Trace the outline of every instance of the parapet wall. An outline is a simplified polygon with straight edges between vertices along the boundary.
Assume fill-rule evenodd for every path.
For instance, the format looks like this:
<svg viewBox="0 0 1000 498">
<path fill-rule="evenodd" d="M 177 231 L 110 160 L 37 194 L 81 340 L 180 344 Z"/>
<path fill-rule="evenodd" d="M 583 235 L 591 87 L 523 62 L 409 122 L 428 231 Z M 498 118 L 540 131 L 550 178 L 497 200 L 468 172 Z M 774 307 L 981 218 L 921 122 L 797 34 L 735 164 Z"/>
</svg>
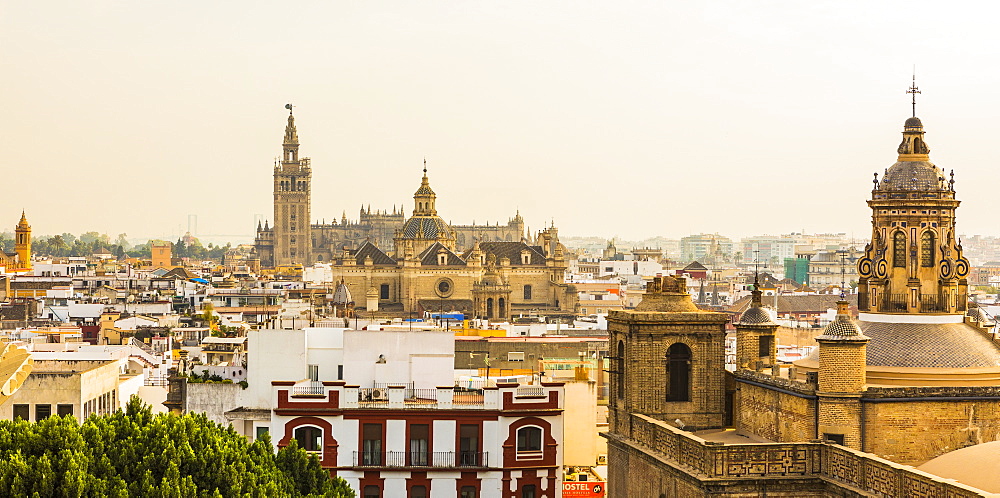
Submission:
<svg viewBox="0 0 1000 498">
<path fill-rule="evenodd" d="M 765 485 L 769 496 L 899 496 L 919 498 L 991 496 L 986 492 L 868 454 L 825 442 L 734 444 L 712 443 L 660 421 L 638 414 L 631 414 L 628 424 L 619 424 L 620 433 L 606 433 L 615 462 L 624 461 L 630 465 L 641 460 L 654 467 L 644 472 L 616 469 L 616 462 L 609 468 L 611 497 L 623 497 L 633 490 L 641 489 L 650 496 L 666 495 L 682 490 L 680 496 L 697 495 L 736 496 Z M 650 471 L 663 478 L 650 484 Z M 796 491 L 782 492 L 792 488 Z"/>
</svg>

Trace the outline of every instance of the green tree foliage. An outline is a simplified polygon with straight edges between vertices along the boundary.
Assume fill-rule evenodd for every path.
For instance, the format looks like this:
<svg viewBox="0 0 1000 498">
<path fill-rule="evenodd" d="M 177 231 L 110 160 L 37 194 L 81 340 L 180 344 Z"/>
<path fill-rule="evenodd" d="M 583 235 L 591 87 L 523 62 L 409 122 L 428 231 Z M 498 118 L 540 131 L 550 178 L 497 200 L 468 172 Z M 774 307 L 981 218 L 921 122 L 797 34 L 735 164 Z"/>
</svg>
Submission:
<svg viewBox="0 0 1000 498">
<path fill-rule="evenodd" d="M 204 414 L 171 415 L 163 414 L 153 415 L 149 407 L 133 396 L 126 410 L 103 416 L 91 416 L 82 425 L 72 416 L 53 416 L 36 423 L 20 420 L 0 421 L 0 491 L 9 496 L 207 497 L 226 496 L 306 496 L 355 497 L 354 493 L 342 479 L 330 477 L 315 457 L 298 448 L 294 441 L 275 455 L 267 436 L 250 443 L 231 428 L 225 428 L 208 420 Z"/>
</svg>

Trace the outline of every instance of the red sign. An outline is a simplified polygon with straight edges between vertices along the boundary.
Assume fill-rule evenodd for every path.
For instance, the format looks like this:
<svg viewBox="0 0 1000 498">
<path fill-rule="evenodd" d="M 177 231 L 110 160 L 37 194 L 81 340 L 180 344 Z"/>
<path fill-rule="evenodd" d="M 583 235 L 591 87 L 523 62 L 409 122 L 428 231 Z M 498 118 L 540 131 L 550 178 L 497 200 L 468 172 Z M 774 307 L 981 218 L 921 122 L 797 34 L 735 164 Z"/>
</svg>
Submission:
<svg viewBox="0 0 1000 498">
<path fill-rule="evenodd" d="M 603 498 L 605 495 L 606 482 L 598 481 L 589 481 L 577 482 L 563 481 L 563 498 Z"/>
</svg>

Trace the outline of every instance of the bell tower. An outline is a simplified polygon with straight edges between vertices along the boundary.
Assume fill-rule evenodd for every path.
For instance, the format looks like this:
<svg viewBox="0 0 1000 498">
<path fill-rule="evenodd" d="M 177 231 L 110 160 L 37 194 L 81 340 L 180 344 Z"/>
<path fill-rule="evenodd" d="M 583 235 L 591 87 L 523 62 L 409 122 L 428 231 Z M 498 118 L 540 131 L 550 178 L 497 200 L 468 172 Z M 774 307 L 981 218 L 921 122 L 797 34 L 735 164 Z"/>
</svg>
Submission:
<svg viewBox="0 0 1000 498">
<path fill-rule="evenodd" d="M 23 269 L 27 270 L 32 268 L 31 257 L 31 228 L 26 219 L 25 213 L 22 210 L 22 216 L 15 230 L 15 250 L 18 260 L 18 269 Z"/>
<path fill-rule="evenodd" d="M 295 264 L 311 264 L 312 235 L 311 230 L 311 172 L 310 159 L 299 157 L 299 142 L 291 103 L 285 106 L 289 111 L 283 141 L 283 157 L 275 166 L 273 175 L 274 209 L 273 240 L 274 253 L 273 259 L 274 265 Z"/>
<path fill-rule="evenodd" d="M 867 313 L 914 314 L 955 314 L 965 312 L 967 297 L 969 262 L 963 255 L 961 243 L 955 239 L 956 210 L 960 203 L 955 197 L 954 171 L 947 180 L 944 172 L 929 160 L 929 148 L 924 139 L 924 129 L 920 119 L 914 116 L 905 120 L 902 141 L 899 146 L 897 162 L 887 169 L 881 179 L 875 174 L 872 196 L 868 203 L 872 210 L 872 240 L 866 247 L 864 257 L 858 260 L 859 280 L 859 311 Z"/>
</svg>

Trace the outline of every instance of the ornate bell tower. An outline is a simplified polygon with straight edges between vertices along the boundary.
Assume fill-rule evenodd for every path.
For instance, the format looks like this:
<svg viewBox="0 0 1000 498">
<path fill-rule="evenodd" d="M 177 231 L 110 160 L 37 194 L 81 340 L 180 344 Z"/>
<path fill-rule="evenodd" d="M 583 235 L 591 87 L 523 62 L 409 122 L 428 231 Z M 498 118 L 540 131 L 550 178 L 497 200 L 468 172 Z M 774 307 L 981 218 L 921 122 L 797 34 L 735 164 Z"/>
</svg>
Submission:
<svg viewBox="0 0 1000 498">
<path fill-rule="evenodd" d="M 868 203 L 872 210 L 872 239 L 858 263 L 859 277 L 859 310 L 864 313 L 919 314 L 956 314 L 966 311 L 969 263 L 963 256 L 961 243 L 956 240 L 955 213 L 960 203 L 955 197 L 953 171 L 947 181 L 943 171 L 929 161 L 929 148 L 925 140 L 922 121 L 914 115 L 905 121 L 902 141 L 898 148 L 898 161 L 887 169 L 881 180 L 875 175 L 871 199 Z M 919 93 L 914 84 L 909 93 Z"/>
<path fill-rule="evenodd" d="M 293 105 L 287 104 L 289 113 L 283 141 L 283 157 L 275 166 L 273 175 L 274 209 L 273 240 L 273 265 L 298 264 L 311 264 L 312 241 L 311 230 L 311 168 L 309 158 L 299 158 L 299 143 L 293 113 Z"/>
</svg>

